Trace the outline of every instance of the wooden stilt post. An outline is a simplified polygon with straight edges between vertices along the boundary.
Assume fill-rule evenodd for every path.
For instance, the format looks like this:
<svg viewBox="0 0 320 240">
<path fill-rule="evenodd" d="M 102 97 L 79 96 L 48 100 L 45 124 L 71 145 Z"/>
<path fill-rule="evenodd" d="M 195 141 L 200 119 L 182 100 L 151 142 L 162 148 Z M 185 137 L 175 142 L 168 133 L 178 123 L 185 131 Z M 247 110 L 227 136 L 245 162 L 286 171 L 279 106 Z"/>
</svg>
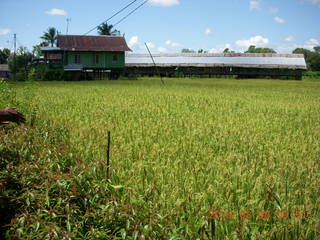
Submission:
<svg viewBox="0 0 320 240">
<path fill-rule="evenodd" d="M 109 130 L 108 133 L 108 139 L 106 152 L 107 156 L 107 157 L 106 161 L 107 160 L 106 164 L 107 170 L 107 177 L 109 180 L 110 176 L 109 174 L 110 170 L 110 136 L 111 134 Z"/>
</svg>

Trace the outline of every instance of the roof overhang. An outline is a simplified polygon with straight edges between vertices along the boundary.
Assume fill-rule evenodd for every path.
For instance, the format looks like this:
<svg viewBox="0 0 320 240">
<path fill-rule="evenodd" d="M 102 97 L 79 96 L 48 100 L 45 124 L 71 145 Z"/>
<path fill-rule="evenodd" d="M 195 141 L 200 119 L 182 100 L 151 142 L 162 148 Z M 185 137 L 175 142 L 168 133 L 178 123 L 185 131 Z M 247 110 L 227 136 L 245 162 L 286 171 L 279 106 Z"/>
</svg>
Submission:
<svg viewBox="0 0 320 240">
<path fill-rule="evenodd" d="M 82 71 L 83 69 L 83 65 L 81 64 L 69 64 L 64 67 L 64 71 Z"/>
<path fill-rule="evenodd" d="M 40 50 L 43 51 L 62 51 L 64 50 L 58 47 L 41 47 Z"/>
</svg>

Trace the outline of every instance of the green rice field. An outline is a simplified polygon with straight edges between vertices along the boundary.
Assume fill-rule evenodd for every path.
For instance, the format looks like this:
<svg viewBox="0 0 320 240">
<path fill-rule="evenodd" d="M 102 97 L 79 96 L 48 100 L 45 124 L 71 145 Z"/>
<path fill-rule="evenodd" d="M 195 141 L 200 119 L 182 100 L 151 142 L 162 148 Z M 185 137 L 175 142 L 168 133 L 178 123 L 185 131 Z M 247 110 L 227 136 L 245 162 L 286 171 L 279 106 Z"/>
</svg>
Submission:
<svg viewBox="0 0 320 240">
<path fill-rule="evenodd" d="M 143 78 L 136 80 L 74 82 L 43 82 L 10 84 L 10 90 L 17 95 L 9 101 L 2 101 L 0 108 L 12 103 L 25 113 L 28 120 L 26 125 L 0 127 L 0 151 L 8 150 L 23 156 L 15 166 L 10 166 L 18 172 L 16 179 L 22 186 L 14 201 L 19 202 L 20 210 L 11 217 L 11 225 L 6 230 L 7 239 L 117 239 L 320 239 L 320 81 L 246 80 L 222 79 L 164 79 L 164 86 L 158 78 Z M 110 180 L 106 175 L 106 148 L 108 131 L 111 131 L 110 164 Z M 2 167 L 2 173 L 7 175 L 11 172 Z"/>
</svg>

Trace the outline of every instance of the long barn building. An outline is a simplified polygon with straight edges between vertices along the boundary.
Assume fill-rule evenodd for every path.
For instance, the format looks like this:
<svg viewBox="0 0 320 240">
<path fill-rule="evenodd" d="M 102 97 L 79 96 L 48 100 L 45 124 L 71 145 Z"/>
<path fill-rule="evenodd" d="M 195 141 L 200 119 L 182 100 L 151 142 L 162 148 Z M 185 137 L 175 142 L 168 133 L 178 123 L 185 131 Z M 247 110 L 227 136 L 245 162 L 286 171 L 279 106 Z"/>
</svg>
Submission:
<svg viewBox="0 0 320 240">
<path fill-rule="evenodd" d="M 179 54 L 157 54 L 153 55 L 154 63 L 150 55 L 146 54 L 127 54 L 125 58 L 125 75 L 151 75 L 160 74 L 166 76 L 175 76 L 181 74 L 188 76 L 197 75 L 215 76 L 218 75 L 233 75 L 242 78 L 248 78 L 271 77 L 275 78 L 282 77 L 286 77 L 292 79 L 301 79 L 303 71 L 307 69 L 305 60 L 303 54 L 261 54 L 243 53 L 211 54 L 207 53 L 201 54 L 191 53 L 183 53 Z"/>
</svg>

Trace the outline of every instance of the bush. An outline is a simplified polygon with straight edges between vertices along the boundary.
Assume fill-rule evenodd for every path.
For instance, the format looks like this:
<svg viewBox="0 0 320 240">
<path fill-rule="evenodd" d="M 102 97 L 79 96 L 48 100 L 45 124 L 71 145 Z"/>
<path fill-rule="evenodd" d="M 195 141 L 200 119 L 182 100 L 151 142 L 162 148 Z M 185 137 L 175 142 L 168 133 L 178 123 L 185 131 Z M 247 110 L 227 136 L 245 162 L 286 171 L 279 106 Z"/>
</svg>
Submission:
<svg viewBox="0 0 320 240">
<path fill-rule="evenodd" d="M 23 72 L 16 73 L 15 75 L 11 75 L 10 78 L 11 80 L 16 81 L 23 82 L 21 81 L 26 81 L 28 76 L 27 72 L 25 71 L 21 71 Z"/>
<path fill-rule="evenodd" d="M 36 68 L 31 68 L 31 69 L 28 74 L 28 81 L 31 82 L 38 80 L 37 73 L 35 69 Z"/>
<path fill-rule="evenodd" d="M 303 73 L 304 78 L 305 77 L 312 78 L 320 78 L 320 71 L 307 71 Z"/>
<path fill-rule="evenodd" d="M 179 71 L 180 72 L 175 72 L 173 75 L 174 78 L 184 78 L 185 77 L 184 73 Z"/>
<path fill-rule="evenodd" d="M 33 81 L 60 81 L 64 80 L 64 73 L 63 69 L 50 69 L 45 65 L 35 65 L 37 66 L 32 66 L 28 71 L 27 73 L 21 73 L 17 74 L 15 80 L 20 81 L 25 81 L 27 80 L 32 82 Z M 21 74 L 23 74 L 23 78 L 22 76 L 20 77 Z"/>
<path fill-rule="evenodd" d="M 42 80 L 47 81 L 60 81 L 64 80 L 64 73 L 63 69 L 46 69 L 45 73 L 44 74 L 44 79 Z"/>
<path fill-rule="evenodd" d="M 3 108 L 10 106 L 17 106 L 16 95 L 15 91 L 12 88 L 3 78 L 0 78 L 0 109 Z"/>
</svg>

